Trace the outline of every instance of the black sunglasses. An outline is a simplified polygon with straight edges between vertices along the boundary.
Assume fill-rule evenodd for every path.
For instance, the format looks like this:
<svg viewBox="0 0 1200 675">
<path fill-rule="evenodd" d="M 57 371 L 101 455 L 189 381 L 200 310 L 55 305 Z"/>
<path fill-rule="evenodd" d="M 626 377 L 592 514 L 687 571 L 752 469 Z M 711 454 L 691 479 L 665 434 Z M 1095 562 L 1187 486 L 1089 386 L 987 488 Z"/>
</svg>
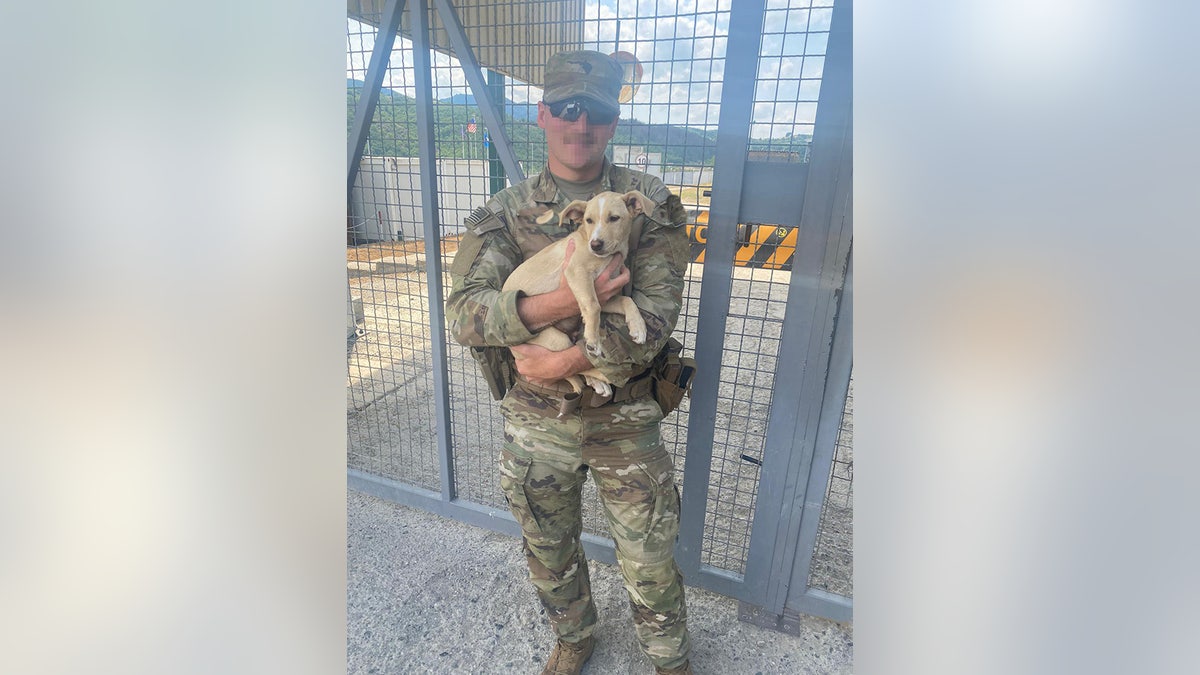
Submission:
<svg viewBox="0 0 1200 675">
<path fill-rule="evenodd" d="M 590 102 L 583 99 L 570 99 L 554 103 L 546 103 L 551 115 L 566 122 L 574 122 L 586 111 L 589 124 L 602 125 L 610 124 L 618 117 L 619 111 L 611 111 L 599 108 Z"/>
</svg>

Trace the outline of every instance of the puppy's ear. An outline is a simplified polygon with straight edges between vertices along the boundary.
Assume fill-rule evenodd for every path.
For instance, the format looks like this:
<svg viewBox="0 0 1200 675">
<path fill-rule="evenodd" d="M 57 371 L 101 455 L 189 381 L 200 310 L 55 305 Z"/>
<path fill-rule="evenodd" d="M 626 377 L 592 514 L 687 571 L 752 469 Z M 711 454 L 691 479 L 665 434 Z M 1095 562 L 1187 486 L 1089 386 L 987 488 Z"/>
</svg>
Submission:
<svg viewBox="0 0 1200 675">
<path fill-rule="evenodd" d="M 639 191 L 633 190 L 624 194 L 622 198 L 632 218 L 648 212 L 654 208 L 654 204 Z"/>
<path fill-rule="evenodd" d="M 587 202 L 582 200 L 574 200 L 564 208 L 560 215 L 560 223 L 568 221 L 572 221 L 581 222 L 587 206 Z"/>
</svg>

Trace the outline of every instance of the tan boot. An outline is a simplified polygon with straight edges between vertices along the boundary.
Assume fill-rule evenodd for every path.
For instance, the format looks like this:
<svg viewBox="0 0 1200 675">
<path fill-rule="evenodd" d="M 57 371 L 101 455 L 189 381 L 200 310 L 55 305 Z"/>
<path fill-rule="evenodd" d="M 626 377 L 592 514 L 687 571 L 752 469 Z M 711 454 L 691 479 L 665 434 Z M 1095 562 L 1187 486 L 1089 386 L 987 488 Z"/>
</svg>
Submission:
<svg viewBox="0 0 1200 675">
<path fill-rule="evenodd" d="M 589 636 L 577 643 L 569 643 L 559 639 L 541 675 L 578 675 L 587 659 L 592 655 L 595 644 L 594 636 Z"/>
<path fill-rule="evenodd" d="M 668 669 L 656 666 L 655 668 L 658 675 L 694 675 L 693 671 L 690 666 L 690 661 L 684 661 L 686 662 L 677 668 Z"/>
</svg>

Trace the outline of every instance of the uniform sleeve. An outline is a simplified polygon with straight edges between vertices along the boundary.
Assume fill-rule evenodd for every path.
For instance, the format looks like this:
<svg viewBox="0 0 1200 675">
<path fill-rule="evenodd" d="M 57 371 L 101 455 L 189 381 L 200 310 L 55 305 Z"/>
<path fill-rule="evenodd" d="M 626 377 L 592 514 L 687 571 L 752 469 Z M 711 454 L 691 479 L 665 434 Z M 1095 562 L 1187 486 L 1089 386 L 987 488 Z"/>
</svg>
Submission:
<svg viewBox="0 0 1200 675">
<path fill-rule="evenodd" d="M 647 367 L 664 345 L 674 329 L 681 310 L 684 280 L 690 257 L 688 236 L 683 225 L 687 218 L 679 198 L 669 192 L 658 180 L 644 194 L 658 205 L 652 212 L 643 216 L 642 232 L 638 247 L 627 264 L 631 271 L 633 291 L 632 296 L 647 324 L 647 341 L 639 346 L 631 340 L 623 315 L 602 313 L 602 357 L 588 356 L 589 360 L 615 385 L 622 385 Z"/>
<path fill-rule="evenodd" d="M 452 288 L 446 300 L 446 313 L 452 336 L 461 344 L 472 347 L 517 345 L 526 342 L 533 337 L 517 314 L 516 303 L 519 291 L 501 291 L 505 280 L 523 260 L 521 250 L 508 231 L 503 210 L 493 201 L 477 210 L 466 221 L 467 232 L 463 236 L 451 266 Z"/>
</svg>

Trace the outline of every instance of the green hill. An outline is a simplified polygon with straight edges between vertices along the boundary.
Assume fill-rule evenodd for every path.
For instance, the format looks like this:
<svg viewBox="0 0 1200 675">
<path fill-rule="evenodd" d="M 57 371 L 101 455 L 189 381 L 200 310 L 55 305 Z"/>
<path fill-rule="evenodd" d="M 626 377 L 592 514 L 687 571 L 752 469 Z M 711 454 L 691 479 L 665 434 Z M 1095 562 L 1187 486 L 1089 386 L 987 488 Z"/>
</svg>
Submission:
<svg viewBox="0 0 1200 675">
<path fill-rule="evenodd" d="M 618 126 L 612 143 L 645 147 L 647 152 L 662 154 L 664 166 L 712 166 L 715 160 L 717 132 L 682 126 L 643 123 L 637 120 L 622 120 Z M 368 154 L 388 156 L 411 157 L 418 156 L 415 99 L 386 88 L 381 91 L 369 137 Z M 435 148 L 439 158 L 485 158 L 482 116 L 477 106 L 462 102 L 463 96 L 433 104 Z M 518 159 L 528 168 L 544 166 L 546 150 L 543 134 L 534 121 L 508 119 L 506 128 Z M 782 139 L 752 139 L 751 149 L 805 153 L 811 140 L 808 135 Z M 347 133 L 352 129 L 355 108 L 361 94 L 362 81 L 348 79 L 347 96 Z M 478 123 L 475 135 L 464 132 L 472 118 Z M 510 110 L 519 105 L 505 101 Z"/>
</svg>

